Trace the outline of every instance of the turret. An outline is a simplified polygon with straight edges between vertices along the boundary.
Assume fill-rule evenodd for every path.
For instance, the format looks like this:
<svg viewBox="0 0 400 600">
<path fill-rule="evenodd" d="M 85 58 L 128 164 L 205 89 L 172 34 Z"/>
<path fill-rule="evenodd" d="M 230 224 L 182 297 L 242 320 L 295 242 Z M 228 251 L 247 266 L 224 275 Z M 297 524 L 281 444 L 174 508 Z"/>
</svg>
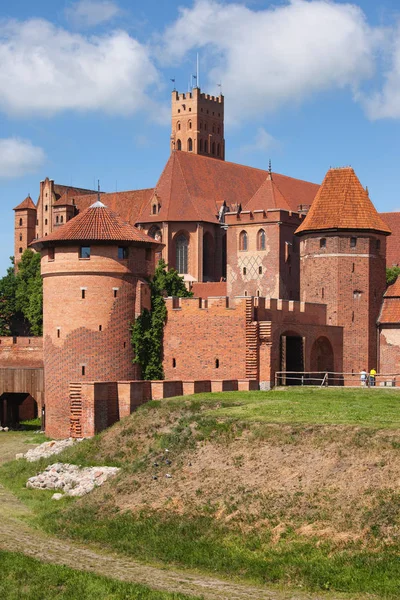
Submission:
<svg viewBox="0 0 400 600">
<path fill-rule="evenodd" d="M 98 201 L 73 219 L 47 236 L 35 241 L 32 246 L 41 252 L 42 258 L 41 267 L 43 279 L 43 314 L 44 360 L 46 401 L 46 434 L 51 437 L 63 438 L 76 434 L 71 429 L 70 383 L 87 381 L 108 382 L 141 378 L 137 366 L 132 363 L 133 356 L 130 341 L 130 326 L 143 307 L 150 308 L 150 290 L 145 280 L 155 272 L 155 252 L 159 244 L 141 231 L 125 222 L 115 213 Z M 116 408 L 108 398 L 102 423 L 109 426 L 116 418 Z"/>
<path fill-rule="evenodd" d="M 377 321 L 386 285 L 385 273 L 386 259 L 386 238 L 391 232 L 376 210 L 352 168 L 347 167 L 329 170 L 306 217 L 295 233 L 301 237 L 300 250 L 300 300 L 306 302 L 319 302 L 327 305 L 328 324 L 344 326 L 344 371 L 357 373 L 364 369 L 370 369 L 377 366 Z"/>
<path fill-rule="evenodd" d="M 36 207 L 29 194 L 23 202 L 14 208 L 15 214 L 14 241 L 14 257 L 15 265 L 17 266 L 21 258 L 22 254 L 27 248 L 30 243 L 34 240 L 35 236 L 37 212 Z"/>
</svg>

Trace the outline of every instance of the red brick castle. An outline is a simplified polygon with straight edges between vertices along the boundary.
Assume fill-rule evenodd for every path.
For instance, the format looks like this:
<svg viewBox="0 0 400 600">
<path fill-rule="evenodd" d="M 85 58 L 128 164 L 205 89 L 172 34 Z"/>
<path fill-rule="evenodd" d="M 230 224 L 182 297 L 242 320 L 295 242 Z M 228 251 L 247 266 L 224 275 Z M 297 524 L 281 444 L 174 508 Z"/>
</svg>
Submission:
<svg viewBox="0 0 400 600">
<path fill-rule="evenodd" d="M 41 252 L 44 287 L 44 355 L 47 434 L 56 437 L 93 434 L 126 414 L 146 396 L 147 382 L 133 388 L 130 382 L 140 379 L 129 342 L 129 325 L 149 302 L 148 277 L 153 273 L 156 261 L 161 255 L 169 265 L 177 269 L 194 292 L 194 299 L 167 299 L 168 319 L 164 335 L 164 370 L 167 381 L 184 386 L 186 382 L 237 381 L 241 386 L 270 387 L 277 372 L 344 372 L 357 374 L 363 369 L 377 368 L 381 372 L 400 373 L 400 294 L 397 283 L 386 291 L 385 266 L 400 263 L 398 215 L 379 215 L 351 167 L 329 170 L 321 186 L 282 175 L 225 161 L 224 98 L 205 95 L 197 87 L 189 94 L 172 93 L 171 154 L 155 188 L 114 193 L 102 193 L 59 185 L 48 179 L 41 182 L 37 205 L 28 196 L 15 210 L 15 262 L 29 245 Z"/>
</svg>

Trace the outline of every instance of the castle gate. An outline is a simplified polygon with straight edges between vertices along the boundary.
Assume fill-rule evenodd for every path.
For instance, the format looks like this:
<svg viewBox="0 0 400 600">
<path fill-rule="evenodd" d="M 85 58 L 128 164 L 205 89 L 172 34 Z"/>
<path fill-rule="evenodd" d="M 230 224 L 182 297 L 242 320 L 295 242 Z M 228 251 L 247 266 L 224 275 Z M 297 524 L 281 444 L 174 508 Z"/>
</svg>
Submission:
<svg viewBox="0 0 400 600">
<path fill-rule="evenodd" d="M 38 406 L 42 408 L 44 401 L 44 381 L 43 368 L 28 368 L 6 367 L 0 369 L 0 421 L 2 426 L 9 425 L 15 425 L 21 419 L 29 419 L 37 416 Z"/>
</svg>

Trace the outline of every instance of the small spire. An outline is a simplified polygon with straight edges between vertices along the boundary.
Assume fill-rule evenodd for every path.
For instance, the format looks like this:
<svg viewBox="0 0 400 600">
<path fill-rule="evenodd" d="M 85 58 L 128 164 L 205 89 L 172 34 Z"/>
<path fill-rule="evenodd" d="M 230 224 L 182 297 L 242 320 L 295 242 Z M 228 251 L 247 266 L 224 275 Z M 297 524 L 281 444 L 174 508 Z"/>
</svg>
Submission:
<svg viewBox="0 0 400 600">
<path fill-rule="evenodd" d="M 271 159 L 269 159 L 268 172 L 268 180 L 272 180 L 272 166 Z"/>
<path fill-rule="evenodd" d="M 366 191 L 368 198 L 369 196 L 369 190 L 367 185 L 365 189 Z"/>
</svg>

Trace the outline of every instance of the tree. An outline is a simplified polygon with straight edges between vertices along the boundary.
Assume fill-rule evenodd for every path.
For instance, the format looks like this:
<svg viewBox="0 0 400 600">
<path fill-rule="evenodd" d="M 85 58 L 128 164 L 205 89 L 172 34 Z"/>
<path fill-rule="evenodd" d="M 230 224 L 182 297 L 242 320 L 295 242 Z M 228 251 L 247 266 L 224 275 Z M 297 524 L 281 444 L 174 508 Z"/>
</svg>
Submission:
<svg viewBox="0 0 400 600">
<path fill-rule="evenodd" d="M 13 323 L 16 313 L 16 294 L 17 282 L 14 267 L 14 257 L 9 257 L 13 264 L 7 270 L 6 275 L 0 279 L 0 336 L 8 336 L 13 334 Z"/>
<path fill-rule="evenodd" d="M 162 361 L 163 339 L 163 331 L 167 316 L 167 310 L 165 305 L 164 296 L 170 296 L 187 297 L 193 294 L 186 289 L 183 279 L 174 268 L 168 270 L 165 262 L 160 260 L 150 283 L 151 295 L 151 311 L 145 309 L 132 325 L 132 333 L 131 340 L 134 352 L 134 362 L 140 365 L 143 379 L 150 380 L 159 380 L 164 378 Z"/>
<path fill-rule="evenodd" d="M 394 267 L 388 267 L 386 270 L 386 281 L 388 285 L 390 285 L 394 283 L 399 275 L 400 275 L 400 267 L 396 266 L 392 266 Z"/>
</svg>

